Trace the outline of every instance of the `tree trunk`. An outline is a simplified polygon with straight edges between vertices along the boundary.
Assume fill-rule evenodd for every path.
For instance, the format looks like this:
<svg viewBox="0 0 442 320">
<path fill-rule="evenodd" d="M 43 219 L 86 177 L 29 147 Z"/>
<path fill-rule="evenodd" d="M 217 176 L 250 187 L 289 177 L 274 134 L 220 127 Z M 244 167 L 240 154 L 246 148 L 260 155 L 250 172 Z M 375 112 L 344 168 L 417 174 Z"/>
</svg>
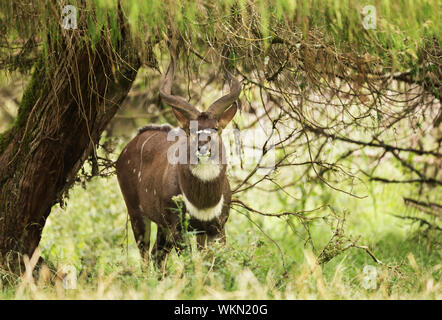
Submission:
<svg viewBox="0 0 442 320">
<path fill-rule="evenodd" d="M 127 30 L 120 21 L 121 38 L 115 47 L 110 47 L 108 38 L 103 31 L 99 40 L 94 45 L 81 40 L 77 30 L 67 32 L 58 39 L 55 52 L 49 51 L 49 62 L 42 58 L 37 62 L 32 78 L 25 91 L 14 126 L 0 136 L 0 266 L 14 268 L 23 255 L 31 256 L 39 243 L 45 222 L 54 204 L 61 201 L 63 195 L 73 183 L 78 172 L 85 160 L 99 141 L 100 135 L 114 115 L 128 92 L 136 76 L 139 65 L 138 55 L 132 46 Z"/>
</svg>

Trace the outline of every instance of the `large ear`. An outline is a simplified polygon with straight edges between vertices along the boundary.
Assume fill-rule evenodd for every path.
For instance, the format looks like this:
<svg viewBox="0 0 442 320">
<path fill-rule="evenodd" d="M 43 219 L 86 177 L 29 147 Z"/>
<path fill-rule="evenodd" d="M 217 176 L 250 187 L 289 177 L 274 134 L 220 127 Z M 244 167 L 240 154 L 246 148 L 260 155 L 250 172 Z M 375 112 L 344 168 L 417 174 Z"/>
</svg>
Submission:
<svg viewBox="0 0 442 320">
<path fill-rule="evenodd" d="M 177 110 L 173 108 L 172 109 L 172 110 L 175 116 L 178 121 L 179 125 L 182 129 L 186 129 L 189 128 L 190 120 L 184 114 Z"/>
<path fill-rule="evenodd" d="M 233 118 L 235 115 L 237 111 L 238 107 L 236 100 L 232 105 L 232 106 L 222 113 L 218 120 L 218 126 L 222 129 L 224 129 Z"/>
</svg>

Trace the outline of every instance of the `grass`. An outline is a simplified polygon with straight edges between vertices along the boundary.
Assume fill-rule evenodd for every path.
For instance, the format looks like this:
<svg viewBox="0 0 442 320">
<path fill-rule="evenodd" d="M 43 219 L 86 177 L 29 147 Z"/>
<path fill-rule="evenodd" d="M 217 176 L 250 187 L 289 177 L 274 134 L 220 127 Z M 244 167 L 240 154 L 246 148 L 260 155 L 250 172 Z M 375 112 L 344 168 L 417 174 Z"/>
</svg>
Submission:
<svg viewBox="0 0 442 320">
<path fill-rule="evenodd" d="M 391 215 L 404 213 L 409 209 L 404 206 L 400 197 L 408 192 L 407 186 L 400 186 L 366 183 L 363 190 L 368 190 L 368 196 L 361 200 L 327 189 L 317 195 L 311 194 L 310 200 L 328 193 L 328 201 L 336 212 L 346 210 L 351 213 L 348 218 L 345 232 L 352 236 L 361 235 L 360 244 L 368 245 L 377 257 L 387 266 L 377 265 L 376 289 L 365 289 L 362 284 L 364 277 L 364 265 L 376 265 L 365 251 L 354 248 L 345 251 L 324 265 L 318 267 L 316 260 L 318 253 L 331 237 L 332 231 L 326 223 L 319 221 L 312 225 L 311 232 L 316 249 L 315 254 L 300 236 L 304 231 L 300 224 L 293 219 L 291 229 L 285 219 L 262 217 L 249 212 L 231 210 L 231 216 L 227 226 L 227 246 L 215 245 L 201 252 L 195 250 L 195 240 L 190 238 L 188 248 L 179 256 L 173 251 L 164 270 L 158 270 L 151 266 L 143 270 L 116 177 L 108 178 L 95 178 L 83 188 L 78 184 L 70 192 L 65 209 L 55 207 L 46 224 L 40 246 L 43 257 L 52 268 L 60 271 L 67 266 L 74 267 L 77 274 L 77 289 L 65 289 L 60 281 L 51 282 L 48 270 L 44 267 L 35 278 L 25 276 L 10 285 L 4 285 L 0 291 L 0 298 L 5 299 L 247 299 L 441 299 L 441 247 L 418 233 L 416 227 Z M 242 200 L 267 211 L 282 207 L 288 210 L 298 210 L 297 203 L 280 194 L 261 197 L 254 191 L 242 196 Z M 325 208 L 316 213 L 323 216 L 329 209 Z"/>
</svg>

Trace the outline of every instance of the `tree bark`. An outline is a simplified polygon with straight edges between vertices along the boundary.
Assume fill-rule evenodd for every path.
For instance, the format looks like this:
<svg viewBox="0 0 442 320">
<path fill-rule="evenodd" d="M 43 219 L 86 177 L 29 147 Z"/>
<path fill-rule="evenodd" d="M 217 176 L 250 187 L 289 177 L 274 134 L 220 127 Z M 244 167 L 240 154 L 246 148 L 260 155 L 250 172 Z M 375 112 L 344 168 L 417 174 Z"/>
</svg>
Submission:
<svg viewBox="0 0 442 320">
<path fill-rule="evenodd" d="M 47 54 L 49 62 L 41 57 L 35 67 L 32 78 L 25 91 L 14 126 L 0 136 L 0 266 L 7 267 L 13 270 L 23 255 L 31 256 L 39 243 L 45 222 L 55 204 L 61 201 L 64 194 L 72 185 L 79 170 L 99 140 L 101 134 L 116 112 L 129 90 L 136 76 L 140 64 L 136 51 L 132 46 L 128 32 L 120 21 L 121 38 L 115 46 L 111 46 L 104 30 L 100 39 L 92 45 L 79 36 L 78 30 L 70 32 L 60 31 L 61 38 L 54 47 L 57 52 Z"/>
</svg>

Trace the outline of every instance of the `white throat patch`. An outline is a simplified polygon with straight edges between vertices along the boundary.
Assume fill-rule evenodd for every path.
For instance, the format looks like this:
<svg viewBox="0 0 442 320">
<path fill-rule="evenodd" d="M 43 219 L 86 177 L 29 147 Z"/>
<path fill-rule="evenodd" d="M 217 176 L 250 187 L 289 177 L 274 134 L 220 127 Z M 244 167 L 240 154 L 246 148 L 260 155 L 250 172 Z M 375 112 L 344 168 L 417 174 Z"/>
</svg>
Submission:
<svg viewBox="0 0 442 320">
<path fill-rule="evenodd" d="M 218 164 L 206 163 L 200 163 L 190 168 L 191 173 L 200 180 L 205 181 L 211 181 L 218 177 L 220 173 L 222 168 L 223 167 Z"/>
<path fill-rule="evenodd" d="M 221 214 L 223 208 L 224 202 L 224 198 L 222 194 L 221 197 L 219 201 L 215 206 L 208 208 L 204 208 L 200 209 L 195 207 L 187 198 L 185 194 L 183 192 L 183 199 L 186 206 L 186 208 L 190 215 L 197 219 L 201 221 L 209 221 L 217 217 Z"/>
</svg>

